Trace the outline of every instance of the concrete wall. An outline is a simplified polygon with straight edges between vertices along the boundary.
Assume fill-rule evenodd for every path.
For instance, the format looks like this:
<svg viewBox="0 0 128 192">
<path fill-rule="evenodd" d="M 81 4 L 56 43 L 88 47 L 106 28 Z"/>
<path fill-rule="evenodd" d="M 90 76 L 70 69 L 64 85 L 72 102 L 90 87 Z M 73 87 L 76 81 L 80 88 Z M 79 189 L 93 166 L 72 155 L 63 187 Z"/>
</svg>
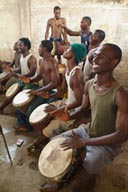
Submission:
<svg viewBox="0 0 128 192">
<path fill-rule="evenodd" d="M 13 56 L 13 50 L 12 50 L 14 42 L 18 40 L 19 37 L 27 36 L 31 39 L 32 43 L 32 51 L 38 58 L 38 47 L 41 40 L 44 39 L 44 35 L 47 21 L 49 18 L 53 16 L 53 7 L 57 5 L 62 8 L 62 15 L 66 18 L 68 27 L 74 30 L 79 30 L 81 18 L 86 15 L 90 16 L 92 19 L 92 23 L 91 30 L 93 31 L 98 28 L 103 29 L 106 33 L 106 40 L 103 42 L 110 42 L 118 44 L 122 48 L 123 52 L 123 58 L 121 64 L 116 68 L 115 73 L 116 77 L 123 83 L 127 85 L 128 67 L 127 63 L 128 59 L 127 51 L 128 47 L 127 38 L 128 40 L 128 0 L 117 0 L 113 1 L 109 0 L 105 1 L 101 0 L 89 0 L 91 1 L 83 0 L 76 0 L 78 1 L 70 0 L 37 0 L 1 0 L 0 3 L 0 39 L 0 60 L 12 60 Z M 80 42 L 80 37 L 69 37 L 69 42 Z"/>
</svg>

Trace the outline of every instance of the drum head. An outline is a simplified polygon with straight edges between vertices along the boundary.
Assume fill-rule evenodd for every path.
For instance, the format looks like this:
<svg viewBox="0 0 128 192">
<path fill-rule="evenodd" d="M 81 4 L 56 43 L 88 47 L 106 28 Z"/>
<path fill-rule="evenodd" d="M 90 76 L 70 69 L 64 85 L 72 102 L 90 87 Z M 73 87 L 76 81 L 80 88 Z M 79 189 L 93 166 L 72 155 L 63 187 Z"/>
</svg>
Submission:
<svg viewBox="0 0 128 192">
<path fill-rule="evenodd" d="M 40 122 L 46 117 L 48 113 L 47 113 L 44 111 L 45 107 L 49 105 L 50 104 L 43 104 L 39 106 L 31 113 L 29 120 L 30 123 L 35 124 Z"/>
<path fill-rule="evenodd" d="M 8 74 L 7 72 L 4 72 L 0 73 L 0 79 L 2 79 L 2 80 L 6 78 Z"/>
<path fill-rule="evenodd" d="M 68 169 L 71 164 L 73 155 L 73 149 L 71 149 L 64 151 L 63 150 L 60 146 L 60 145 L 64 140 L 66 138 L 62 137 L 60 138 L 58 138 L 51 141 L 45 146 L 41 153 L 39 158 L 38 165 L 39 169 L 43 176 L 50 179 L 50 178 L 54 178 L 58 176 L 60 176 Z"/>
<path fill-rule="evenodd" d="M 16 93 L 19 89 L 20 87 L 18 83 L 14 83 L 13 85 L 8 88 L 8 90 L 7 90 L 5 95 L 7 96 L 5 97 L 10 97 L 14 95 L 15 93 L 16 95 Z"/>
<path fill-rule="evenodd" d="M 15 107 L 19 107 L 23 106 L 23 105 L 28 103 L 32 100 L 34 96 L 29 94 L 28 95 L 28 91 L 30 91 L 30 89 L 25 89 L 27 90 L 24 90 L 20 92 L 14 97 L 13 102 L 12 102 Z"/>
</svg>

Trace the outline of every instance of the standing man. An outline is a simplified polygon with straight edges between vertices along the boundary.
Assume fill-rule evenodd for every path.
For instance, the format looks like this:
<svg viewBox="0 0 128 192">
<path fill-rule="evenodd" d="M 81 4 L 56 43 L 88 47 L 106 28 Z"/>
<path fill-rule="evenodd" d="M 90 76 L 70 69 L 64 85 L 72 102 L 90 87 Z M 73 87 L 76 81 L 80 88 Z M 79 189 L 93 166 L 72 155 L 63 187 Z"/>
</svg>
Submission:
<svg viewBox="0 0 128 192">
<path fill-rule="evenodd" d="M 88 51 L 89 43 L 89 38 L 92 34 L 92 32 L 90 30 L 91 22 L 92 22 L 90 17 L 88 16 L 84 16 L 81 21 L 80 28 L 81 28 L 80 31 L 73 31 L 70 29 L 66 27 L 67 26 L 63 24 L 62 26 L 63 26 L 66 33 L 71 36 L 80 36 L 81 38 L 81 44 L 84 44 Z"/>
<path fill-rule="evenodd" d="M 121 152 L 121 144 L 128 139 L 128 107 L 127 103 L 128 99 L 128 92 L 114 79 L 112 75 L 113 71 L 120 61 L 122 56 L 122 51 L 116 44 L 105 44 L 97 49 L 94 55 L 92 63 L 93 65 L 93 70 L 97 75 L 97 79 L 90 80 L 86 83 L 83 98 L 82 106 L 76 112 L 69 117 L 73 118 L 80 117 L 91 106 L 91 111 L 92 119 L 89 127 L 83 124 L 76 129 L 64 133 L 60 136 L 65 136 L 67 137 L 61 145 L 63 150 L 67 150 L 71 148 L 76 149 L 83 147 L 87 148 L 86 149 L 86 156 L 83 161 L 80 167 L 76 171 L 70 180 L 68 184 L 64 187 L 64 191 L 76 192 L 91 191 L 90 186 L 94 180 L 94 179 L 115 157 L 117 155 Z M 41 191 L 52 191 L 57 192 L 60 186 L 61 182 L 53 185 L 49 185 L 47 184 L 42 187 Z"/>
<path fill-rule="evenodd" d="M 67 35 L 66 33 L 61 26 L 62 24 L 65 25 L 66 25 L 66 19 L 60 16 L 61 15 L 61 11 L 60 7 L 56 6 L 54 8 L 54 17 L 49 19 L 47 22 L 46 30 L 45 35 L 45 37 L 46 41 L 49 37 L 49 30 L 51 29 L 50 41 L 53 42 L 58 42 L 62 44 L 62 43 L 66 44 L 68 43 L 67 39 Z M 61 56 L 59 55 L 57 55 L 58 62 L 60 65 L 61 61 Z"/>
</svg>

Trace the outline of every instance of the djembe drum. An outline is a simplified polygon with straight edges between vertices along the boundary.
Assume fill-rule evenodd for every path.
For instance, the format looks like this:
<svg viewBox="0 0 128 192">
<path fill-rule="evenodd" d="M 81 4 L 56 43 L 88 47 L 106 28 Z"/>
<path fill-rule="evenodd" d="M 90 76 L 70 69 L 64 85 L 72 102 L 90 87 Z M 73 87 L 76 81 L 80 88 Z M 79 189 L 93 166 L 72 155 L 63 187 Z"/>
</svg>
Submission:
<svg viewBox="0 0 128 192">
<path fill-rule="evenodd" d="M 53 182 L 67 182 L 76 169 L 80 166 L 82 162 L 86 155 L 86 153 L 85 148 L 73 149 L 66 150 L 64 151 L 60 146 L 60 144 L 67 138 L 63 137 L 59 137 L 50 141 L 43 149 L 40 155 L 38 163 L 39 170 L 43 176 L 46 181 Z"/>
<path fill-rule="evenodd" d="M 24 90 L 18 93 L 14 98 L 12 103 L 14 107 L 15 107 L 24 113 L 26 113 L 26 111 L 32 101 L 35 97 L 35 95 L 32 95 L 28 93 L 31 89 L 28 89 Z"/>
</svg>

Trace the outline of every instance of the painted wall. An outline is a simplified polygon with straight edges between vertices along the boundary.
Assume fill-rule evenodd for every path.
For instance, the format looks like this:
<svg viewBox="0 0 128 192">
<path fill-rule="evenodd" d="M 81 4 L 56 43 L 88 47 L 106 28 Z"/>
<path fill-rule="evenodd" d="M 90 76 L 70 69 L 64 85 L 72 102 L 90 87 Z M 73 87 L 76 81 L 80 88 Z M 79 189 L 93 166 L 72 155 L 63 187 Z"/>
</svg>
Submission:
<svg viewBox="0 0 128 192">
<path fill-rule="evenodd" d="M 128 0 L 117 0 L 113 1 L 109 0 L 105 1 L 99 0 L 89 0 L 91 1 L 83 0 L 57 0 L 8 0 L 1 0 L 0 3 L 0 50 L 0 59 L 10 61 L 13 57 L 13 43 L 21 37 L 26 36 L 30 38 L 32 43 L 32 51 L 38 58 L 38 47 L 41 40 L 44 39 L 44 35 L 47 21 L 50 17 L 53 17 L 53 8 L 57 5 L 61 7 L 62 11 L 61 15 L 65 17 L 67 21 L 67 26 L 73 30 L 80 30 L 80 22 L 82 17 L 87 15 L 92 18 L 92 23 L 91 30 L 93 31 L 98 28 L 103 29 L 106 33 L 106 38 L 104 42 L 110 42 L 118 44 L 122 48 L 123 52 L 123 57 L 122 61 L 115 71 L 115 76 L 119 79 L 122 84 L 128 85 L 127 81 L 128 73 L 128 53 L 127 55 L 128 45 L 127 41 L 128 37 Z M 69 37 L 69 42 L 80 42 L 80 37 Z"/>
</svg>

